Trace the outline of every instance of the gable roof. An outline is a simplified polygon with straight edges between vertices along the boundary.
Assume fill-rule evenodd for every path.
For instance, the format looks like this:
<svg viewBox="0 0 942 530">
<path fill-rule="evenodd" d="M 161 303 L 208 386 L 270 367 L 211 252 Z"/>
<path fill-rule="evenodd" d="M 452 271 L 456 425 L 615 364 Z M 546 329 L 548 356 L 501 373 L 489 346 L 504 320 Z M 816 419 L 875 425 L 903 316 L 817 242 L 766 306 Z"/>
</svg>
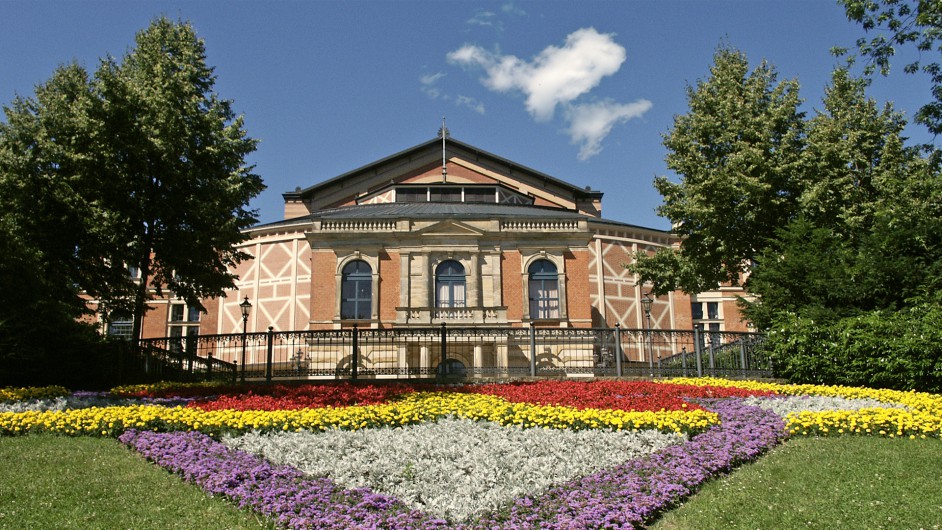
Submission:
<svg viewBox="0 0 942 530">
<path fill-rule="evenodd" d="M 285 202 L 304 202 L 312 210 L 335 207 L 353 200 L 360 195 L 371 192 L 392 182 L 418 167 L 424 167 L 436 162 L 440 165 L 442 158 L 442 141 L 440 137 L 420 144 L 306 188 L 284 193 Z M 580 187 L 449 137 L 446 141 L 445 147 L 449 161 L 459 159 L 481 170 L 485 171 L 496 180 L 506 185 L 518 182 L 572 202 L 589 202 L 601 200 L 602 192 Z"/>
</svg>

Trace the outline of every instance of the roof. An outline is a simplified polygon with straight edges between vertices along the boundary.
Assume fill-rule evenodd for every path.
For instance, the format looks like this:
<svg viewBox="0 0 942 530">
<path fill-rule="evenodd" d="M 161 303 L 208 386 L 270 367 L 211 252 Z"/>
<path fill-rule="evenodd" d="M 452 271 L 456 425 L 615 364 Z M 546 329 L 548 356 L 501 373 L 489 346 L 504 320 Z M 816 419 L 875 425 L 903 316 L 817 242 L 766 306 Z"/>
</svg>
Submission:
<svg viewBox="0 0 942 530">
<path fill-rule="evenodd" d="M 420 152 L 431 149 L 441 149 L 442 141 L 440 137 L 417 145 L 335 177 L 329 179 L 304 189 L 284 193 L 283 197 L 287 200 L 302 200 L 314 195 L 318 190 L 328 188 L 342 181 L 358 175 L 370 173 L 392 162 L 404 159 L 410 159 Z M 480 158 L 489 160 L 514 170 L 529 174 L 531 177 L 567 190 L 577 197 L 601 199 L 603 192 L 580 187 L 561 180 L 539 171 L 509 160 L 453 138 L 448 137 L 446 144 L 448 150 L 457 148 L 471 153 Z"/>
</svg>

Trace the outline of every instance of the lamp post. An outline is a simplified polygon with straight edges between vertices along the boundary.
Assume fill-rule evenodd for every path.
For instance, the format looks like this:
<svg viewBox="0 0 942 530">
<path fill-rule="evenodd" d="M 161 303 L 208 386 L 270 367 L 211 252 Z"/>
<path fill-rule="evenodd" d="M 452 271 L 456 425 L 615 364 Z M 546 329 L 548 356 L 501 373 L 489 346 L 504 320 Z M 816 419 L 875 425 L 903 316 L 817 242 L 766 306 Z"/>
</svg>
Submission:
<svg viewBox="0 0 942 530">
<path fill-rule="evenodd" d="M 650 297 L 650 293 L 644 293 L 644 298 L 640 300 L 643 310 L 645 311 L 647 324 L 648 346 L 648 350 L 649 366 L 652 371 L 652 377 L 653 375 L 653 355 L 651 341 L 651 310 L 654 300 Z"/>
<path fill-rule="evenodd" d="M 247 296 L 246 295 L 243 302 L 239 304 L 242 316 L 243 324 L 242 350 L 241 363 L 241 382 L 245 383 L 246 348 L 247 330 L 247 322 L 252 306 Z"/>
</svg>

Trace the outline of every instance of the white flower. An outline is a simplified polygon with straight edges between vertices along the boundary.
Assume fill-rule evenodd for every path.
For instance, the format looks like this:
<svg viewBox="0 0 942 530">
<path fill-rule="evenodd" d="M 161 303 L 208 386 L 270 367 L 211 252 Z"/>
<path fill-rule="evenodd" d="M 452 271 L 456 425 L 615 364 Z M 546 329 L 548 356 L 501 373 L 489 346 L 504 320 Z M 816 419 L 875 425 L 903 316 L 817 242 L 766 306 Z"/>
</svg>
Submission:
<svg viewBox="0 0 942 530">
<path fill-rule="evenodd" d="M 262 455 L 274 463 L 291 465 L 310 475 L 327 477 L 346 488 L 365 487 L 397 497 L 410 506 L 453 520 L 462 520 L 476 513 L 494 508 L 520 495 L 537 493 L 553 485 L 610 467 L 670 445 L 686 441 L 685 437 L 653 431 L 622 431 L 527 429 L 516 426 L 504 427 L 494 423 L 449 418 L 413 426 L 342 431 L 260 434 L 254 433 L 236 437 L 224 437 L 223 442 L 231 447 Z"/>
</svg>

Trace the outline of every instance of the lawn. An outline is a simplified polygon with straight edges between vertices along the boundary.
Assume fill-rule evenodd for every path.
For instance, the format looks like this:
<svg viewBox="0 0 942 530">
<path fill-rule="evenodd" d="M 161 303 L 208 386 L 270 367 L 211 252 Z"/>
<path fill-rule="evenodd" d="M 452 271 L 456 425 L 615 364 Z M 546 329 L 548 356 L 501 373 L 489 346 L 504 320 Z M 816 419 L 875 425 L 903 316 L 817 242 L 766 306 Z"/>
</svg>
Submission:
<svg viewBox="0 0 942 530">
<path fill-rule="evenodd" d="M 710 482 L 696 495 L 681 506 L 667 513 L 650 528 L 657 530 L 687 530 L 710 528 L 738 529 L 853 528 L 884 529 L 942 529 L 942 441 L 937 439 L 917 440 L 846 436 L 837 438 L 798 438 L 790 440 L 755 462 Z"/>
<path fill-rule="evenodd" d="M 113 438 L 68 437 L 52 434 L 40 434 L 18 437 L 0 437 L 0 529 L 114 529 L 123 528 L 152 529 L 195 528 L 262 529 L 276 527 L 270 521 L 243 510 L 220 498 L 210 498 L 196 485 L 185 483 L 179 478 L 148 462 Z"/>
</svg>

